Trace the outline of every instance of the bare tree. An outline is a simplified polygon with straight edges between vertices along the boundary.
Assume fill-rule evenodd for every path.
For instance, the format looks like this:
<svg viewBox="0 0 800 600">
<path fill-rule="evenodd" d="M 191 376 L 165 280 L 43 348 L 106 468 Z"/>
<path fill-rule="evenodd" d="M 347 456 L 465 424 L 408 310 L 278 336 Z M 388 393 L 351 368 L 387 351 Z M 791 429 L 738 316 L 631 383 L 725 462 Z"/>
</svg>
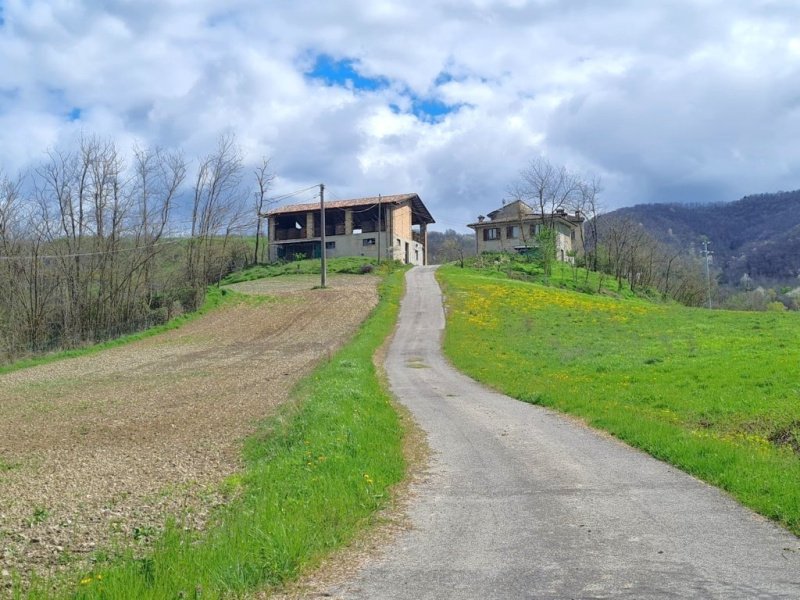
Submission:
<svg viewBox="0 0 800 600">
<path fill-rule="evenodd" d="M 130 193 L 134 196 L 134 208 L 131 226 L 131 235 L 135 246 L 138 250 L 134 255 L 125 283 L 127 291 L 128 305 L 140 298 L 149 308 L 153 303 L 155 291 L 151 273 L 155 267 L 155 260 L 159 254 L 161 242 L 167 234 L 173 205 L 186 176 L 186 162 L 180 152 L 168 152 L 158 148 L 141 149 L 137 147 L 134 151 L 133 174 Z"/>
<path fill-rule="evenodd" d="M 589 269 L 593 271 L 598 271 L 598 257 L 597 253 L 598 239 L 598 221 L 602 209 L 599 196 L 602 189 L 601 181 L 597 176 L 590 179 L 581 181 L 579 185 L 578 194 L 574 195 L 575 203 L 572 209 L 579 210 L 585 219 L 581 240 L 587 268 L 587 278 Z"/>
<path fill-rule="evenodd" d="M 269 190 L 275 178 L 275 174 L 270 170 L 270 159 L 264 157 L 260 166 L 255 170 L 257 188 L 255 195 L 256 231 L 253 264 L 259 263 L 259 250 L 263 217 L 266 208 L 269 203 L 267 196 Z"/>
<path fill-rule="evenodd" d="M 224 135 L 219 138 L 216 150 L 201 160 L 197 173 L 193 193 L 191 236 L 187 249 L 187 277 L 194 294 L 193 303 L 195 308 L 199 306 L 204 296 L 205 286 L 221 274 L 225 267 L 223 260 L 230 235 L 241 231 L 247 214 L 244 208 L 242 191 L 240 186 L 242 174 L 242 159 L 241 152 L 232 135 Z"/>
<path fill-rule="evenodd" d="M 454 230 L 447 230 L 445 239 L 441 247 L 441 253 L 445 260 L 450 261 L 458 260 L 461 268 L 464 268 L 465 253 L 463 245 L 460 239 L 455 235 L 447 235 L 451 231 L 455 234 Z"/>
<path fill-rule="evenodd" d="M 514 191 L 518 196 L 533 204 L 538 210 L 543 219 L 552 227 L 554 223 L 554 216 L 557 211 L 567 209 L 574 201 L 575 196 L 580 192 L 581 179 L 562 166 L 555 166 L 543 157 L 537 157 L 531 161 L 529 165 L 520 172 L 520 180 L 515 186 Z"/>
<path fill-rule="evenodd" d="M 239 235 L 254 222 L 241 187 L 241 155 L 231 136 L 221 138 L 215 151 L 200 162 L 192 196 L 192 238 L 170 239 L 171 216 L 186 177 L 187 167 L 181 154 L 155 149 L 135 148 L 128 166 L 112 141 L 92 136 L 82 136 L 72 148 L 51 150 L 42 164 L 17 181 L 0 174 L 0 357 L 10 360 L 25 353 L 82 344 L 138 330 L 171 317 L 175 310 L 194 309 L 202 300 L 207 283 L 218 279 L 233 265 L 243 265 L 252 255 Z M 174 265 L 182 252 L 185 246 L 183 277 L 175 273 Z M 263 192 L 267 191 L 267 168 L 262 171 Z"/>
</svg>

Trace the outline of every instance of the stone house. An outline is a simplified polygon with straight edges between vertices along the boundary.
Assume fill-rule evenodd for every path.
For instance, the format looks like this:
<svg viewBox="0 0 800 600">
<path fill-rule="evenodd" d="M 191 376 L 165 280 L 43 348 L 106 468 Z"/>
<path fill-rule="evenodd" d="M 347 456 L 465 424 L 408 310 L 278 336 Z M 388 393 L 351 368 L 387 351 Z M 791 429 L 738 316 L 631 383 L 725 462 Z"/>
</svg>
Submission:
<svg viewBox="0 0 800 600">
<path fill-rule="evenodd" d="M 476 253 L 497 251 L 516 252 L 524 252 L 537 246 L 537 237 L 542 227 L 553 227 L 556 234 L 556 259 L 570 263 L 572 251 L 580 255 L 583 251 L 583 226 L 584 218 L 579 211 L 569 215 L 566 210 L 558 209 L 552 214 L 540 214 L 523 201 L 518 200 L 509 203 L 483 216 L 479 216 L 477 222 L 467 225 L 476 232 Z"/>
<path fill-rule="evenodd" d="M 399 260 L 407 264 L 420 265 L 427 264 L 427 226 L 435 222 L 433 218 L 416 193 L 325 202 L 326 240 L 326 257 L 361 256 Z M 319 203 L 287 205 L 270 211 L 265 214 L 268 220 L 269 261 L 291 260 L 300 255 L 309 258 L 319 258 L 321 254 L 321 215 Z"/>
</svg>

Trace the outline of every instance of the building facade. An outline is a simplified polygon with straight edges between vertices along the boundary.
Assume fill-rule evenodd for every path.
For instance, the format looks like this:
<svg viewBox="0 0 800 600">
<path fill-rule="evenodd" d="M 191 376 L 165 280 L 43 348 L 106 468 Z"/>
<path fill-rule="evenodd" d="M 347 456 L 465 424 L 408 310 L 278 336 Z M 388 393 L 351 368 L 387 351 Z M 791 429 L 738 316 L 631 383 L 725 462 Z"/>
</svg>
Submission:
<svg viewBox="0 0 800 600">
<path fill-rule="evenodd" d="M 485 252 L 524 252 L 536 248 L 538 236 L 542 227 L 552 227 L 556 235 L 556 259 L 570 263 L 575 255 L 580 255 L 583 251 L 583 217 L 578 210 L 572 215 L 560 209 L 551 214 L 540 214 L 520 199 L 489 213 L 485 216 L 479 216 L 478 221 L 467 225 L 476 232 L 476 250 L 478 254 Z"/>
<path fill-rule="evenodd" d="M 420 265 L 427 264 L 427 226 L 435 221 L 416 193 L 325 202 L 325 249 L 327 257 L 361 256 L 401 261 L 407 264 Z M 321 254 L 321 213 L 319 203 L 284 206 L 267 212 L 269 244 L 269 261 L 292 260 L 301 256 L 305 258 L 319 258 Z"/>
</svg>

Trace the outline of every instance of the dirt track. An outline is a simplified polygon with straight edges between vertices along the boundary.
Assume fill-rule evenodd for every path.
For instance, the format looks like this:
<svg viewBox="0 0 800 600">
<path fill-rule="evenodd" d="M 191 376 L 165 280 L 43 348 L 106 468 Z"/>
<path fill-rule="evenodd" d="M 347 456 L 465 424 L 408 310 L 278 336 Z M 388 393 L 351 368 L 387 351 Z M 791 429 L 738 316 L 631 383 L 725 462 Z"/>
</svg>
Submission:
<svg viewBox="0 0 800 600">
<path fill-rule="evenodd" d="M 275 299 L 226 306 L 177 330 L 94 355 L 27 369 L 0 376 L 0 591 L 12 571 L 52 573 L 98 557 L 114 543 L 147 545 L 168 514 L 186 517 L 188 526 L 202 527 L 209 509 L 225 500 L 218 483 L 240 468 L 240 440 L 287 398 L 293 383 L 349 338 L 377 301 L 375 276 L 333 276 L 327 290 L 312 290 L 316 277 L 297 276 L 243 283 L 232 287 L 247 294 L 268 294 Z"/>
</svg>

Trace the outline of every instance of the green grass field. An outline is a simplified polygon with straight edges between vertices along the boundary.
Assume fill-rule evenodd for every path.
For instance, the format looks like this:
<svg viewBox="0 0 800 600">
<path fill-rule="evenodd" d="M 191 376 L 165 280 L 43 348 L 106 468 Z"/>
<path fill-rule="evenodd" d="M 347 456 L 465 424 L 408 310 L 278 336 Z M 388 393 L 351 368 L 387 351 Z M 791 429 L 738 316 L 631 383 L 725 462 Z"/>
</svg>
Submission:
<svg viewBox="0 0 800 600">
<path fill-rule="evenodd" d="M 800 535 L 800 319 L 796 314 L 713 311 L 587 294 L 484 275 L 477 271 L 449 266 L 438 271 L 446 295 L 448 319 L 444 351 L 460 370 L 512 396 L 579 416 L 592 424 L 729 492 L 743 503 Z"/>
<path fill-rule="evenodd" d="M 244 443 L 245 471 L 229 478 L 222 486 L 233 501 L 217 513 L 209 528 L 201 534 L 185 530 L 178 521 L 169 525 L 150 556 L 138 557 L 129 554 L 111 564 L 99 565 L 96 571 L 80 574 L 61 586 L 57 597 L 84 599 L 158 599 L 238 597 L 265 587 L 280 585 L 318 563 L 321 557 L 351 540 L 388 500 L 391 486 L 399 482 L 405 473 L 401 422 L 372 362 L 374 353 L 393 329 L 402 293 L 404 269 L 389 274 L 381 284 L 379 304 L 351 342 L 301 382 L 293 395 L 295 402 L 264 423 L 259 432 Z M 53 598 L 52 582 L 37 581 L 29 592 L 17 591 L 16 597 Z"/>
<path fill-rule="evenodd" d="M 229 275 L 221 281 L 219 285 L 225 285 L 269 277 L 296 274 L 317 274 L 321 272 L 320 259 L 305 259 L 291 262 L 264 264 L 255 265 Z M 379 267 L 377 259 L 361 257 L 341 257 L 328 259 L 326 273 L 335 273 L 361 274 L 374 269 L 385 273 L 392 270 L 399 265 L 393 261 L 383 261 Z"/>
</svg>

